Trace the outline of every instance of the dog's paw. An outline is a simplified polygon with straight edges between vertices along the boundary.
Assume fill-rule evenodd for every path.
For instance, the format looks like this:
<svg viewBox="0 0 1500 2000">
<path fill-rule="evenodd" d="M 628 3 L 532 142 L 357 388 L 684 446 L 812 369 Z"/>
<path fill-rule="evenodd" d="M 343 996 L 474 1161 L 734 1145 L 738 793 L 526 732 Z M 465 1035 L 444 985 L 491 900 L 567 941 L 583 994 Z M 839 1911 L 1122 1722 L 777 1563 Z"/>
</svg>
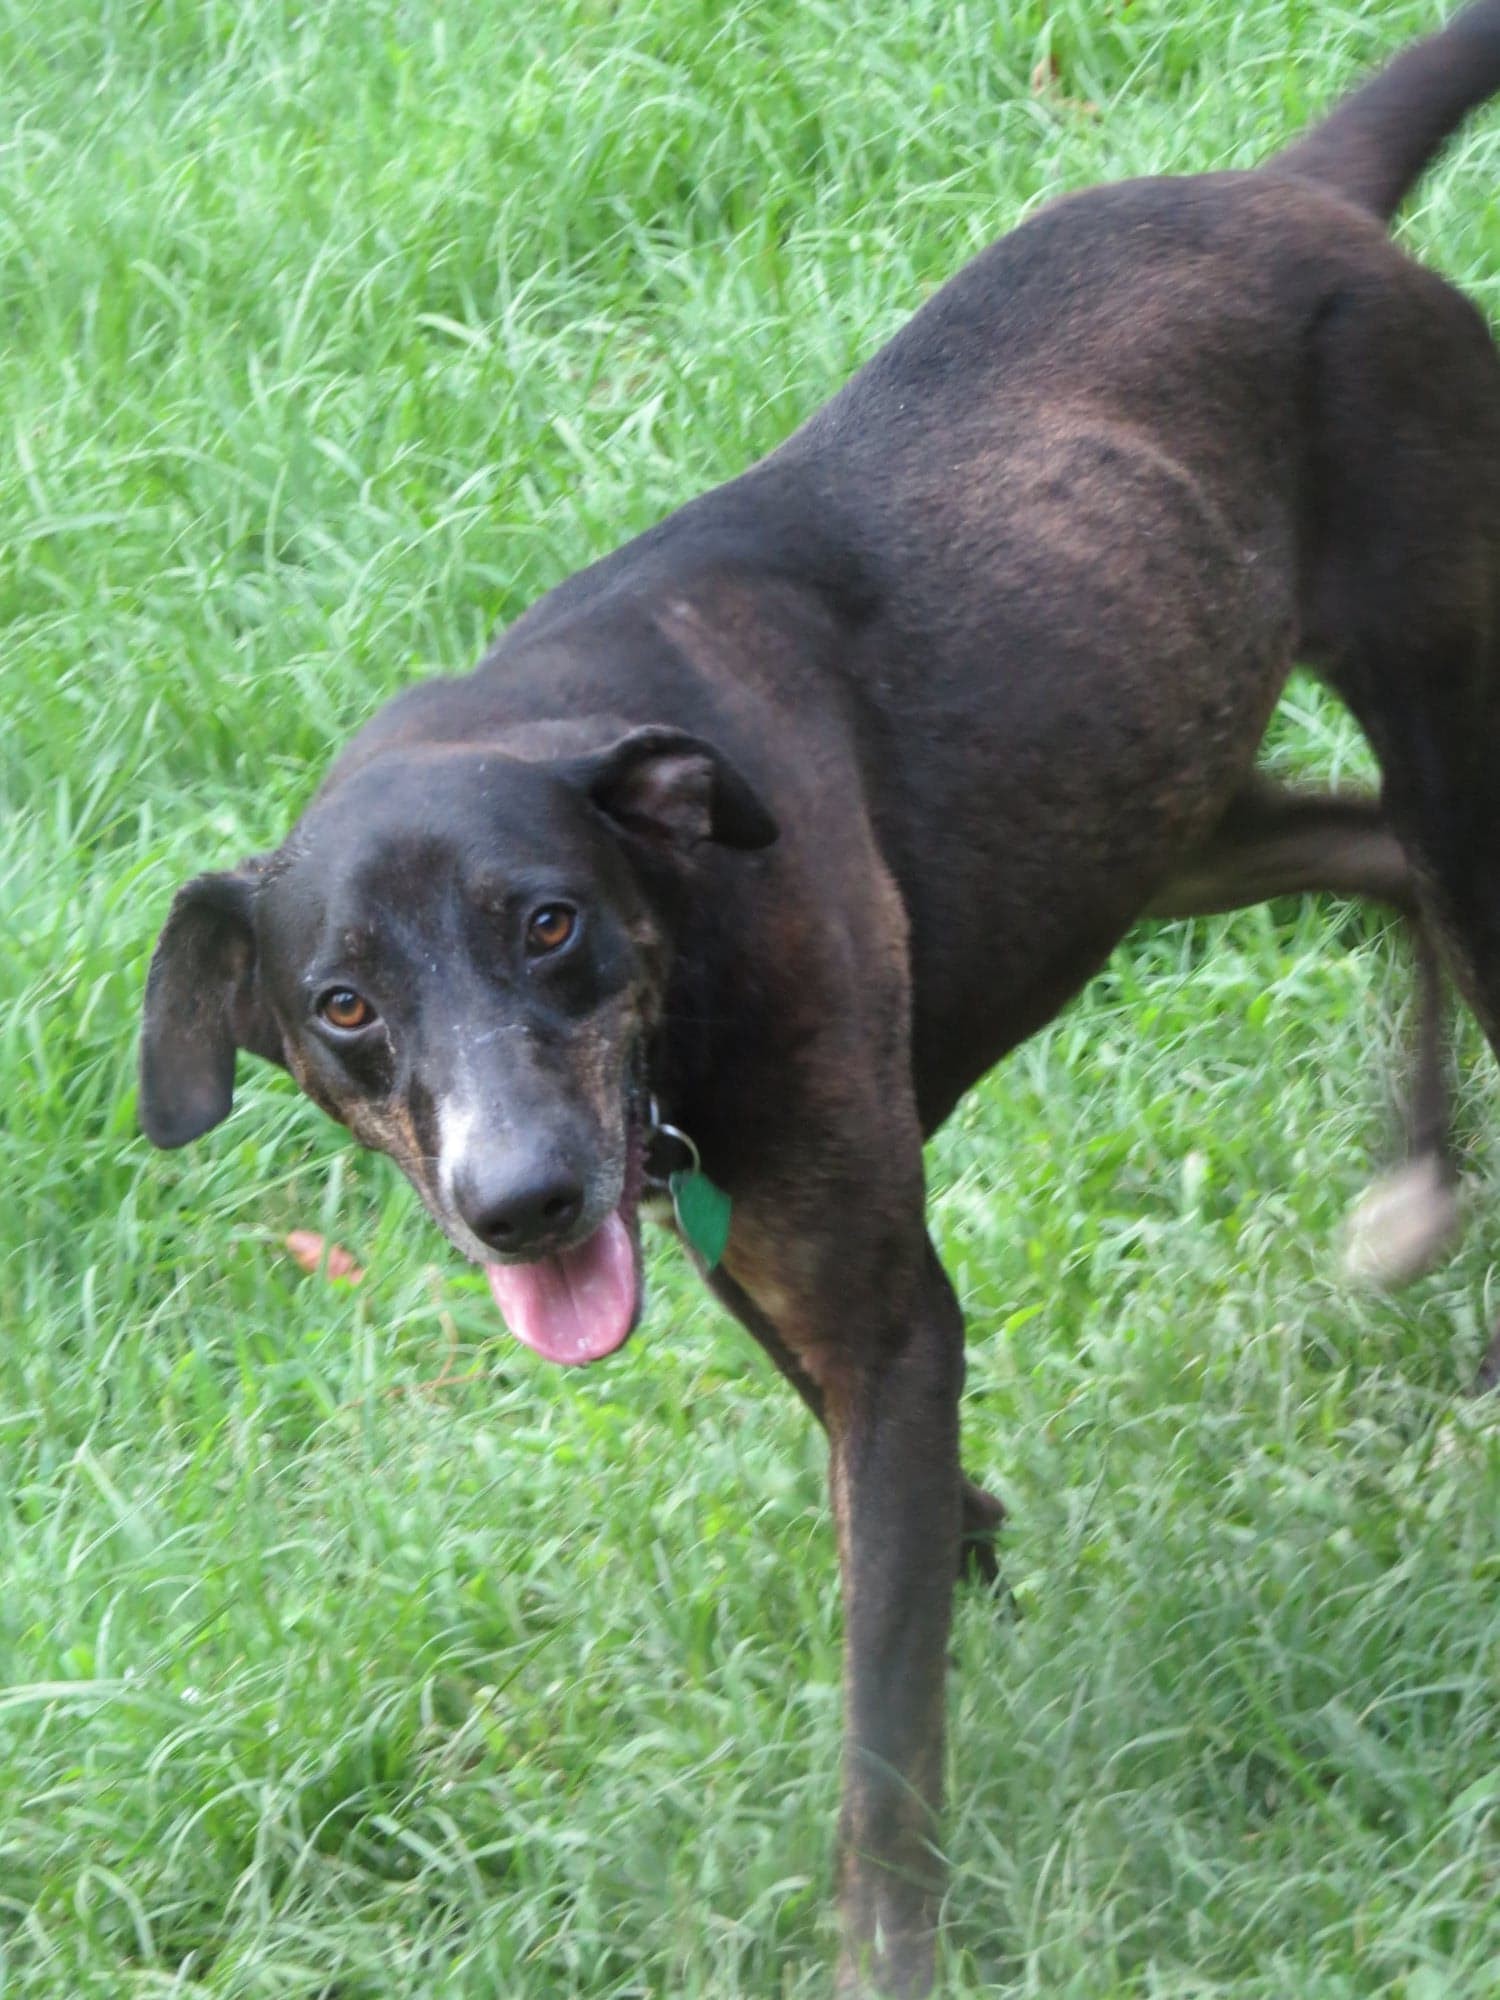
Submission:
<svg viewBox="0 0 1500 2000">
<path fill-rule="evenodd" d="M 1454 1241 L 1461 1227 L 1461 1203 L 1456 1176 L 1438 1156 L 1429 1153 L 1413 1159 L 1375 1182 L 1358 1201 L 1346 1224 L 1342 1262 L 1346 1277 L 1359 1284 L 1385 1289 L 1397 1288 L 1430 1270 Z"/>
</svg>

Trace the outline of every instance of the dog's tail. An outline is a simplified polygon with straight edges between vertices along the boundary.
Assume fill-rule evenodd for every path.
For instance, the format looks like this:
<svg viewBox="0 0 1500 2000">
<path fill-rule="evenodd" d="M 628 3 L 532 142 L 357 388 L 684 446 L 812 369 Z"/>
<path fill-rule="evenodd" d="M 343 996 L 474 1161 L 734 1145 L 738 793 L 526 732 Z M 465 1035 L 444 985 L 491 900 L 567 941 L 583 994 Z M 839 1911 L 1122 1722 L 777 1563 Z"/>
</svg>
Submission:
<svg viewBox="0 0 1500 2000">
<path fill-rule="evenodd" d="M 1293 145 L 1266 163 L 1269 170 L 1319 182 L 1388 221 L 1424 168 L 1465 117 L 1500 88 L 1500 0 L 1475 0 L 1442 31 L 1414 44 Z"/>
</svg>

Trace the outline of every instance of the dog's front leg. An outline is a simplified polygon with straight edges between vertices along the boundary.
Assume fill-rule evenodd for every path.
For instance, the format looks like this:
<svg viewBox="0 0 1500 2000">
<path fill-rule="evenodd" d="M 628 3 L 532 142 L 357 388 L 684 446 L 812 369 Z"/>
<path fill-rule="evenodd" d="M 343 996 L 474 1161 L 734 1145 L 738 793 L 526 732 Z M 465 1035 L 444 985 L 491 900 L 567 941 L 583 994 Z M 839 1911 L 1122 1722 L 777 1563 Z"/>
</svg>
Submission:
<svg viewBox="0 0 1500 2000">
<path fill-rule="evenodd" d="M 1008 1605 L 1009 1593 L 1003 1590 L 996 1541 L 1006 1518 L 1005 1507 L 998 1497 L 965 1475 L 960 1479 L 961 1523 L 958 1577 L 999 1593 Z M 820 1425 L 828 1428 L 822 1392 L 778 1333 L 770 1318 L 757 1307 L 740 1286 L 721 1272 L 709 1278 L 710 1288 L 724 1305 L 747 1328 Z"/>
<path fill-rule="evenodd" d="M 943 1872 L 937 1844 L 942 1781 L 945 1667 L 961 1522 L 958 1408 L 963 1373 L 962 1322 L 956 1300 L 934 1253 L 926 1245 L 905 1297 L 886 1295 L 880 1314 L 881 1338 L 865 1343 L 851 1368 L 829 1376 L 826 1403 L 845 1613 L 845 1751 L 839 1839 L 839 1885 L 843 1948 L 836 1990 L 842 1999 L 914 2000 L 930 1991 Z"/>
</svg>

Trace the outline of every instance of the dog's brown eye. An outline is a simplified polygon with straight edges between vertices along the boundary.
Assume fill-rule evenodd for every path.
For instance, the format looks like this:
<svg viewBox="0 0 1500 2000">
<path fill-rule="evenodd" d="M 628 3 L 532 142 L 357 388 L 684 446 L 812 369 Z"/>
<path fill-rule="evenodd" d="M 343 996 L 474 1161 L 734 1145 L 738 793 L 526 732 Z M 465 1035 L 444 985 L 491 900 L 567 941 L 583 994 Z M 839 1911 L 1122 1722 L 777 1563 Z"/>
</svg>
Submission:
<svg viewBox="0 0 1500 2000">
<path fill-rule="evenodd" d="M 528 951 L 536 955 L 556 952 L 568 942 L 576 929 L 577 913 L 565 904 L 544 906 L 533 913 L 527 922 L 526 943 Z"/>
<path fill-rule="evenodd" d="M 376 1020 L 375 1011 L 363 997 L 351 989 L 332 989 L 321 997 L 318 1003 L 318 1010 L 323 1019 L 331 1026 L 340 1031 L 349 1032 L 364 1028 Z"/>
</svg>

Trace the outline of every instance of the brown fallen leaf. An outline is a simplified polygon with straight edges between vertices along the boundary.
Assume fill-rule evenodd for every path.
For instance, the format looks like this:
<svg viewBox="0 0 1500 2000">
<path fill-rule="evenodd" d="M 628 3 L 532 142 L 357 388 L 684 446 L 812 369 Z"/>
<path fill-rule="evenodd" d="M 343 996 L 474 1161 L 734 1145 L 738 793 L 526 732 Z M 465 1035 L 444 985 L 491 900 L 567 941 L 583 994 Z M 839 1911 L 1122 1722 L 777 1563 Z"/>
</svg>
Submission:
<svg viewBox="0 0 1500 2000">
<path fill-rule="evenodd" d="M 348 1250 L 336 1244 L 326 1246 L 326 1262 L 325 1266 L 325 1239 L 318 1233 L 306 1230 L 293 1230 L 284 1239 L 285 1247 L 299 1267 L 308 1274 L 316 1274 L 322 1269 L 329 1281 L 342 1281 L 354 1286 L 362 1282 L 365 1272 Z"/>
<path fill-rule="evenodd" d="M 1031 73 L 1030 84 L 1032 96 L 1048 101 L 1059 109 L 1072 111 L 1087 116 L 1096 116 L 1099 110 L 1096 103 L 1067 95 L 1061 90 L 1062 70 L 1059 58 L 1054 53 L 1038 61 Z"/>
</svg>

